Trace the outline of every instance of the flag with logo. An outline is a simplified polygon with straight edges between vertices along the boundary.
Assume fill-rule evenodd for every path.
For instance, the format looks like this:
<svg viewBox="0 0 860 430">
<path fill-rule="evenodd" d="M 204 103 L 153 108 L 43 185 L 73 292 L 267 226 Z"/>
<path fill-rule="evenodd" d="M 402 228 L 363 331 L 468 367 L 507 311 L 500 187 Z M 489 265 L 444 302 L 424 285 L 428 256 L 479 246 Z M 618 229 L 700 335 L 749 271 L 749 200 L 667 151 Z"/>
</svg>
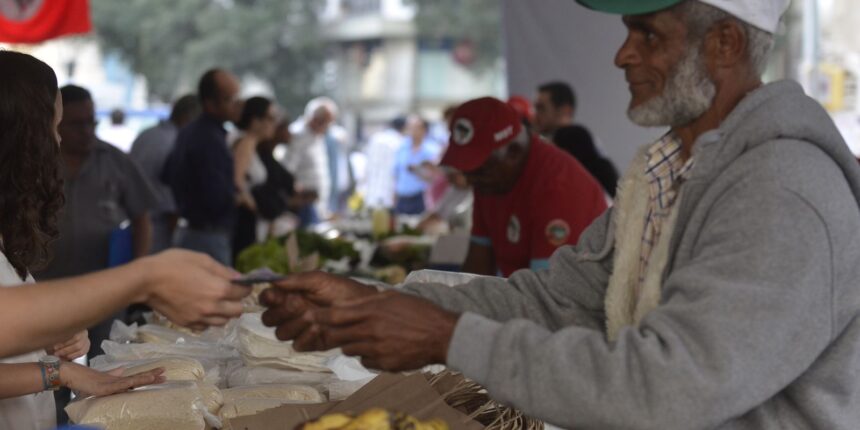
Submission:
<svg viewBox="0 0 860 430">
<path fill-rule="evenodd" d="M 13 43 L 37 43 L 66 35 L 86 33 L 92 29 L 88 4 L 88 0 L 0 0 L 0 42 Z"/>
</svg>

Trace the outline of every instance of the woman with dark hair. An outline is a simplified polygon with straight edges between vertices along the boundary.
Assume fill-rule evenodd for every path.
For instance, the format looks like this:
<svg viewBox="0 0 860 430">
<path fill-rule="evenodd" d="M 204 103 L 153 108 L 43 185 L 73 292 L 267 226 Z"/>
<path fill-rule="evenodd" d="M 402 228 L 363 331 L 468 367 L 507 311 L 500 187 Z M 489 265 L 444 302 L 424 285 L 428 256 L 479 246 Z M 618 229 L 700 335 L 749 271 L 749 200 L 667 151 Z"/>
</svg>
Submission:
<svg viewBox="0 0 860 430">
<path fill-rule="evenodd" d="M 257 205 L 252 192 L 253 187 L 266 182 L 266 168 L 257 154 L 257 147 L 261 142 L 270 140 L 274 137 L 278 114 L 277 108 L 270 99 L 263 97 L 253 97 L 245 101 L 237 126 L 242 132 L 242 136 L 233 144 L 234 164 L 234 178 L 239 195 L 239 207 L 236 224 L 233 236 L 233 253 L 234 261 L 240 251 L 256 242 L 257 236 Z"/>
<path fill-rule="evenodd" d="M 79 339 L 80 331 L 131 303 L 147 303 L 179 324 L 202 328 L 208 325 L 223 325 L 229 318 L 241 314 L 240 300 L 248 290 L 229 284 L 235 274 L 206 257 L 187 252 L 172 251 L 105 272 L 33 285 L 35 280 L 28 273 L 49 261 L 48 243 L 58 236 L 57 213 L 63 205 L 62 186 L 59 174 L 59 137 L 56 130 L 62 116 L 62 103 L 54 73 L 47 65 L 29 55 L 0 50 L 0 286 L 0 311 L 0 357 L 24 354 L 4 361 L 0 366 L 0 399 L 0 428 L 36 430 L 53 427 L 55 412 L 51 390 L 65 386 L 84 393 L 103 395 L 162 381 L 161 369 L 127 377 L 99 372 L 67 361 L 82 352 L 84 342 Z"/>
<path fill-rule="evenodd" d="M 295 178 L 283 165 L 276 154 L 289 145 L 292 139 L 289 129 L 291 121 L 287 118 L 281 118 L 276 127 L 273 139 L 260 142 L 257 147 L 257 155 L 265 167 L 266 173 L 265 183 L 253 187 L 252 192 L 257 205 L 258 229 L 269 237 L 283 235 L 296 228 L 300 222 L 298 215 L 301 211 L 314 203 L 318 197 L 316 191 L 297 191 L 295 185 Z"/>
</svg>

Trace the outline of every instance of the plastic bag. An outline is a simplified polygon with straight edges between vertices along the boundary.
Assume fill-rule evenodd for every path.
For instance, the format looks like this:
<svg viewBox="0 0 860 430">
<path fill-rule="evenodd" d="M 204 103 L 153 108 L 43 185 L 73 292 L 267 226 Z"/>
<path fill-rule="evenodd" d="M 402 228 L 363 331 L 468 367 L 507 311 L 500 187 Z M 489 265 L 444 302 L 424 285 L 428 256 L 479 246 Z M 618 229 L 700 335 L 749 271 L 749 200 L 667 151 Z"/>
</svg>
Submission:
<svg viewBox="0 0 860 430">
<path fill-rule="evenodd" d="M 207 374 L 201 362 L 193 358 L 175 356 L 177 357 L 167 357 L 129 361 L 109 361 L 105 359 L 97 360 L 94 358 L 91 368 L 101 371 L 107 371 L 119 368 L 124 368 L 124 375 L 131 375 L 151 370 L 160 367 L 165 369 L 163 376 L 169 381 L 194 381 L 199 382 L 206 381 L 215 384 L 219 375 L 215 375 L 216 379 L 214 382 L 207 378 Z"/>
<path fill-rule="evenodd" d="M 165 344 L 183 343 L 196 340 L 196 336 L 178 331 L 162 326 L 152 324 L 148 324 L 141 327 L 137 330 L 137 341 L 144 343 Z"/>
<path fill-rule="evenodd" d="M 216 414 L 223 404 L 223 399 L 219 390 L 210 384 L 189 382 L 176 382 L 142 388 L 132 391 L 104 397 L 92 397 L 75 401 L 66 406 L 66 411 L 72 421 L 79 424 L 102 426 L 107 430 L 139 430 L 160 429 L 185 430 L 201 430 L 207 427 L 221 428 L 221 423 Z"/>
<path fill-rule="evenodd" d="M 109 334 L 109 340 L 120 343 L 137 342 L 138 334 L 138 327 L 137 322 L 127 326 L 122 320 L 114 320 Z"/>
<path fill-rule="evenodd" d="M 206 374 L 205 380 L 219 387 L 225 387 L 228 370 L 237 367 L 241 361 L 240 355 L 231 345 L 194 342 L 170 344 L 121 344 L 111 341 L 103 341 L 102 346 L 105 356 L 92 359 L 93 365 L 101 365 L 122 362 L 173 357 L 188 357 L 199 361 L 202 365 Z"/>
<path fill-rule="evenodd" d="M 277 339 L 273 328 L 265 327 L 261 321 L 261 314 L 257 313 L 243 315 L 240 319 L 238 331 L 238 343 L 237 348 L 241 354 L 247 366 L 261 366 L 312 372 L 331 372 L 325 364 L 330 357 L 339 354 L 338 349 L 324 352 L 304 353 L 299 353 L 292 348 L 292 342 L 284 342 Z"/>
<path fill-rule="evenodd" d="M 418 283 L 434 283 L 446 285 L 451 287 L 465 284 L 473 280 L 483 276 L 480 275 L 432 270 L 418 270 L 410 273 L 406 278 L 403 284 Z"/>
<path fill-rule="evenodd" d="M 238 352 L 232 347 L 227 345 L 192 342 L 168 344 L 121 344 L 111 341 L 104 341 L 101 346 L 105 354 L 116 360 L 135 360 L 166 357 L 167 356 L 178 356 L 189 357 L 202 360 L 221 360 L 226 361 L 238 357 Z"/>
<path fill-rule="evenodd" d="M 326 361 L 325 365 L 336 375 L 338 379 L 345 381 L 356 381 L 374 378 L 378 373 L 372 372 L 363 366 L 358 358 L 354 357 L 349 357 L 341 354 L 331 357 Z"/>
<path fill-rule="evenodd" d="M 139 330 L 145 332 L 150 329 L 152 335 L 157 338 L 167 336 L 175 338 L 181 338 L 188 342 L 227 344 L 231 344 L 235 337 L 235 331 L 238 324 L 238 320 L 231 320 L 223 327 L 211 327 L 199 332 L 193 331 L 187 328 L 176 325 L 163 316 L 154 312 L 144 314 L 147 324 L 140 327 Z M 172 331 L 174 333 L 167 332 L 160 330 L 156 327 Z"/>
<path fill-rule="evenodd" d="M 285 404 L 308 403 L 321 403 L 327 400 L 317 389 L 308 386 L 280 384 L 266 384 L 262 385 L 228 389 L 222 391 L 223 405 L 219 413 L 219 418 L 224 421 L 241 416 L 253 415 L 265 410 L 281 406 Z"/>
<path fill-rule="evenodd" d="M 211 327 L 201 332 L 195 333 L 190 330 L 176 326 L 157 314 L 149 313 L 145 316 L 148 323 L 140 327 L 136 323 L 127 326 L 122 320 L 115 320 L 112 324 L 109 340 L 119 343 L 126 343 L 135 342 L 144 343 L 167 344 L 192 342 L 203 343 L 230 344 L 234 343 L 238 324 L 238 320 L 231 320 L 225 327 Z"/>
<path fill-rule="evenodd" d="M 227 386 L 231 388 L 275 383 L 280 384 L 308 385 L 320 389 L 337 380 L 335 376 L 329 373 L 313 373 L 263 367 L 241 367 L 233 371 L 227 375 Z"/>
</svg>

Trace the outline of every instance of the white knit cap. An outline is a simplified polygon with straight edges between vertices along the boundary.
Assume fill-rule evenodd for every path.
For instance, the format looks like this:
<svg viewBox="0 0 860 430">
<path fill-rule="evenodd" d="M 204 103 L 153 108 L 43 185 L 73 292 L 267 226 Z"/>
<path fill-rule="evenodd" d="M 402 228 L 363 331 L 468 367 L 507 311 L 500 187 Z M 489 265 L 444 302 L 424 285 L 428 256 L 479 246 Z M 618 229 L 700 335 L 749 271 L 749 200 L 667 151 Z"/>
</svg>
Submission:
<svg viewBox="0 0 860 430">
<path fill-rule="evenodd" d="M 760 29 L 772 34 L 776 33 L 782 16 L 789 7 L 791 0 L 697 0 L 702 3 L 707 4 L 722 10 L 741 20 L 746 22 Z"/>
</svg>

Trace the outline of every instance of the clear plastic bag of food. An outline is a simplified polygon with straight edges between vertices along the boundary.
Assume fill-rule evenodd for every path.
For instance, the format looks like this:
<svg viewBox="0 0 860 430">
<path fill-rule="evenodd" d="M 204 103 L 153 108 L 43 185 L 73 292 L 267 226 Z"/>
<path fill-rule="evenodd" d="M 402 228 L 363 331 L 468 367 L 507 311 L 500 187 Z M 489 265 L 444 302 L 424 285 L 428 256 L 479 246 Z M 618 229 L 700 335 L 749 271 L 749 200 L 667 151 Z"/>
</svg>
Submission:
<svg viewBox="0 0 860 430">
<path fill-rule="evenodd" d="M 239 387 L 254 386 L 264 384 L 282 384 L 305 385 L 317 388 L 321 388 L 326 386 L 337 379 L 332 373 L 302 372 L 298 371 L 263 367 L 241 367 L 234 370 L 227 375 L 227 386 L 231 388 Z"/>
<path fill-rule="evenodd" d="M 137 341 L 139 328 L 137 323 L 133 323 L 130 325 L 125 324 L 122 320 L 114 320 L 109 334 L 109 339 L 114 342 L 123 343 L 133 342 Z"/>
<path fill-rule="evenodd" d="M 120 368 L 124 368 L 124 374 L 129 375 L 140 373 L 159 368 L 164 368 L 164 376 L 169 382 L 184 381 L 193 381 L 200 382 L 207 381 L 216 385 L 217 379 L 213 381 L 207 378 L 207 373 L 200 361 L 194 358 L 177 356 L 127 361 L 115 361 L 109 360 L 105 355 L 92 359 L 91 368 L 101 371 L 108 371 Z M 216 378 L 220 375 L 215 375 Z"/>
<path fill-rule="evenodd" d="M 132 391 L 103 397 L 92 397 L 73 401 L 65 409 L 73 423 L 98 426 L 110 430 L 141 430 L 160 429 L 183 430 L 203 430 L 207 428 L 221 428 L 221 422 L 217 414 L 223 404 L 223 399 L 219 390 L 212 384 L 190 382 L 173 382 L 136 389 Z"/>
<path fill-rule="evenodd" d="M 166 357 L 167 356 L 179 356 L 195 358 L 201 360 L 221 360 L 225 361 L 239 357 L 238 353 L 232 346 L 197 342 L 190 342 L 167 344 L 122 344 L 111 341 L 104 341 L 101 346 L 105 354 L 117 360 L 135 360 Z"/>
<path fill-rule="evenodd" d="M 285 404 L 321 403 L 326 401 L 326 397 L 316 388 L 302 385 L 276 384 L 259 385 L 227 389 L 222 391 L 223 405 L 219 413 L 219 418 L 223 421 L 242 416 L 253 415 L 265 410 L 281 406 Z"/>
<path fill-rule="evenodd" d="M 261 321 L 261 313 L 251 313 L 242 315 L 239 323 L 236 346 L 247 366 L 261 366 L 310 372 L 331 372 L 325 363 L 330 357 L 339 354 L 339 350 L 334 350 L 322 352 L 304 353 L 299 353 L 292 348 L 292 343 L 278 340 L 275 335 L 273 328 L 265 327 Z"/>
<path fill-rule="evenodd" d="M 238 366 L 237 362 L 241 362 L 241 358 L 238 352 L 232 346 L 220 344 L 193 342 L 170 344 L 121 344 L 111 341 L 106 341 L 101 344 L 105 355 L 93 359 L 92 364 L 101 366 L 115 363 L 171 357 L 185 357 L 194 359 L 200 362 L 205 370 L 206 376 L 205 380 L 221 387 L 226 387 L 226 377 L 230 370 Z"/>
<path fill-rule="evenodd" d="M 186 343 L 211 343 L 231 345 L 235 343 L 236 329 L 239 321 L 233 320 L 223 327 L 212 327 L 200 332 L 196 332 L 176 326 L 150 313 L 148 318 L 151 322 L 140 326 L 136 323 L 129 325 L 120 320 L 115 320 L 112 325 L 109 337 L 110 340 L 119 343 L 146 343 L 163 344 Z"/>
<path fill-rule="evenodd" d="M 194 331 L 190 329 L 176 325 L 165 317 L 155 312 L 144 314 L 144 317 L 147 323 L 138 329 L 144 333 L 144 338 L 137 340 L 142 342 L 146 342 L 147 330 L 158 344 L 162 340 L 166 340 L 170 338 L 181 338 L 188 342 L 230 344 L 235 336 L 235 330 L 238 324 L 238 320 L 232 320 L 222 327 L 210 327 L 202 331 Z M 158 328 L 171 330 L 173 333 L 162 330 Z"/>
</svg>

